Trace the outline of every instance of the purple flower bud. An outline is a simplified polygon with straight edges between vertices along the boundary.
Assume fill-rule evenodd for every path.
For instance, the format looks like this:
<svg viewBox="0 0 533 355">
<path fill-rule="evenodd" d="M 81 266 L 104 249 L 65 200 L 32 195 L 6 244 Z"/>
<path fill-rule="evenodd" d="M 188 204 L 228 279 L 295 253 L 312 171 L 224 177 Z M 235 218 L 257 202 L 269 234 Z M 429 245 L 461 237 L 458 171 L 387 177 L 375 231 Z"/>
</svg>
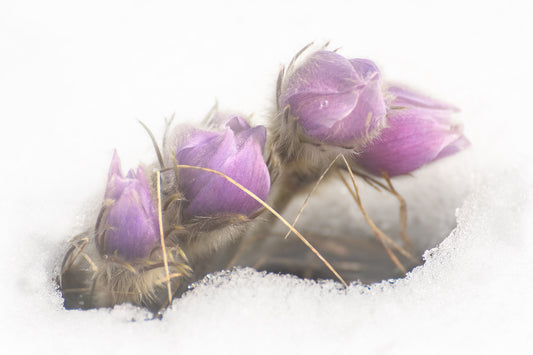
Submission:
<svg viewBox="0 0 533 355">
<path fill-rule="evenodd" d="M 175 152 L 177 163 L 208 168 L 219 171 L 232 178 L 254 193 L 263 200 L 267 198 L 270 188 L 270 176 L 262 154 L 266 139 L 266 129 L 262 126 L 251 127 L 245 120 L 237 116 L 231 116 L 221 127 L 225 130 L 216 132 L 207 131 L 191 128 L 178 127 Z M 189 169 L 180 169 L 179 186 L 180 190 L 188 201 L 185 212 L 188 217 L 199 216 L 212 216 L 220 214 L 236 214 L 249 215 L 258 210 L 261 205 L 244 192 L 220 176 L 209 172 Z"/>
<path fill-rule="evenodd" d="M 159 240 L 159 234 L 158 221 L 154 202 L 143 169 L 139 166 L 136 171 L 130 170 L 125 178 L 121 171 L 120 160 L 115 150 L 108 176 L 105 198 L 112 201 L 103 223 L 105 235 L 103 250 L 108 255 L 116 254 L 126 259 L 140 258 L 148 256 L 150 252 Z"/>
<path fill-rule="evenodd" d="M 360 59 L 347 59 L 334 52 L 328 51 L 317 51 L 309 56 L 300 66 L 293 70 L 289 69 L 286 80 L 283 84 L 279 100 L 282 110 L 289 105 L 290 115 L 297 120 L 302 131 L 306 136 L 321 142 L 343 147 L 356 148 L 378 132 L 385 123 L 386 106 L 382 93 L 380 72 L 374 63 L 368 60 Z"/>
<path fill-rule="evenodd" d="M 356 163 L 375 175 L 385 171 L 389 176 L 393 176 L 410 173 L 428 163 L 460 151 L 471 144 L 462 133 L 462 126 L 451 124 L 451 114 L 459 110 L 454 107 L 400 87 L 390 87 L 387 92 L 394 97 L 388 115 L 388 126 L 382 130 L 381 135 L 364 148 L 360 155 L 356 157 Z"/>
</svg>

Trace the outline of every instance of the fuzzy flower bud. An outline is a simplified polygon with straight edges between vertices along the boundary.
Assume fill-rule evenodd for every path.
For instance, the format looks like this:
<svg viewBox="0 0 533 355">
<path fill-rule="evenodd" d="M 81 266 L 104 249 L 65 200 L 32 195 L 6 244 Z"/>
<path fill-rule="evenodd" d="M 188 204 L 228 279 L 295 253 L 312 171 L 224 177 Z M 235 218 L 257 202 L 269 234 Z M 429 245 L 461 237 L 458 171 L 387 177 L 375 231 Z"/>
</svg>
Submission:
<svg viewBox="0 0 533 355">
<path fill-rule="evenodd" d="M 262 126 L 251 127 L 245 120 L 237 116 L 233 116 L 222 121 L 219 117 L 216 124 L 220 126 L 221 131 L 208 131 L 192 128 L 178 127 L 176 139 L 175 154 L 178 164 L 182 164 L 203 167 L 219 171 L 232 178 L 262 199 L 266 199 L 270 189 L 270 176 L 263 157 L 263 153 L 266 137 L 266 129 Z M 261 205 L 248 195 L 222 177 L 212 173 L 198 170 L 186 169 L 180 169 L 179 182 L 179 188 L 188 202 L 185 209 L 185 214 L 189 217 L 210 216 L 230 214 L 240 214 L 248 216 L 259 209 Z"/>
<path fill-rule="evenodd" d="M 126 259 L 141 258 L 148 256 L 150 252 L 159 239 L 158 223 L 155 205 L 143 169 L 139 166 L 136 171 L 130 170 L 125 178 L 121 171 L 120 160 L 115 150 L 110 167 L 105 195 L 106 200 L 111 201 L 107 213 L 103 215 L 105 219 L 101 222 L 104 227 L 103 232 L 105 236 L 101 247 L 107 256 L 115 254 Z"/>
<path fill-rule="evenodd" d="M 382 130 L 381 135 L 367 146 L 356 159 L 357 164 L 372 173 L 377 174 L 385 172 L 390 176 L 400 175 L 409 173 L 433 161 L 458 152 L 471 144 L 462 133 L 462 126 L 451 124 L 451 114 L 458 111 L 454 107 L 405 89 L 397 87 L 390 87 L 387 92 L 393 96 L 388 117 L 388 126 Z"/>
<path fill-rule="evenodd" d="M 317 51 L 309 56 L 300 66 L 293 70 L 289 69 L 287 77 L 282 86 L 279 101 L 282 110 L 288 107 L 290 115 L 297 121 L 302 133 L 307 137 L 319 142 L 341 147 L 356 149 L 373 137 L 385 123 L 386 106 L 382 93 L 380 72 L 372 61 L 363 59 L 347 59 L 333 51 Z"/>
</svg>

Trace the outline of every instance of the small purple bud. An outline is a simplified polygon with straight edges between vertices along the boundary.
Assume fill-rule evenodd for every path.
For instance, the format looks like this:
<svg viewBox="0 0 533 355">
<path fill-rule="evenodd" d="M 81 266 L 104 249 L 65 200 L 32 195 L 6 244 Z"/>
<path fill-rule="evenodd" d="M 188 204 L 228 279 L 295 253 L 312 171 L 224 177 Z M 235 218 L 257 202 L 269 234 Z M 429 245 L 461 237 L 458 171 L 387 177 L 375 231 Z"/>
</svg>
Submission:
<svg viewBox="0 0 533 355">
<path fill-rule="evenodd" d="M 364 148 L 362 152 L 356 158 L 356 162 L 371 173 L 378 174 L 385 172 L 390 176 L 400 175 L 409 173 L 433 161 L 458 152 L 468 147 L 470 143 L 462 133 L 462 126 L 451 124 L 451 115 L 459 109 L 400 87 L 390 87 L 387 92 L 394 97 L 388 115 L 388 126 L 382 130 L 381 135 Z"/>
<path fill-rule="evenodd" d="M 147 257 L 159 239 L 158 221 L 154 202 L 143 169 L 139 166 L 136 171 L 130 170 L 125 178 L 121 171 L 120 160 L 115 150 L 109 172 L 105 198 L 112 201 L 103 223 L 105 235 L 103 250 L 108 255 L 116 254 L 126 259 L 140 258 Z"/>
<path fill-rule="evenodd" d="M 234 179 L 262 199 L 266 199 L 270 189 L 270 179 L 269 172 L 263 157 L 263 151 L 266 139 L 266 129 L 262 126 L 251 127 L 245 120 L 237 116 L 232 116 L 219 126 L 225 130 L 216 132 L 206 131 L 192 128 L 186 129 L 178 127 L 175 153 L 178 164 L 183 164 L 208 168 L 219 171 Z M 180 169 L 179 186 L 180 190 L 188 201 L 185 213 L 188 217 L 201 216 L 212 216 L 220 214 L 236 214 L 249 215 L 258 210 L 261 206 L 258 202 L 222 177 L 212 173 L 198 170 L 186 169 Z"/>
<path fill-rule="evenodd" d="M 292 117 L 297 119 L 302 132 L 307 136 L 318 141 L 338 146 L 355 148 L 374 134 L 385 124 L 386 106 L 382 93 L 380 72 L 374 63 L 368 60 L 360 59 L 347 59 L 334 52 L 328 51 L 317 51 L 309 56 L 303 63 L 287 75 L 287 79 L 283 84 L 279 100 L 282 110 L 288 106 Z"/>
</svg>

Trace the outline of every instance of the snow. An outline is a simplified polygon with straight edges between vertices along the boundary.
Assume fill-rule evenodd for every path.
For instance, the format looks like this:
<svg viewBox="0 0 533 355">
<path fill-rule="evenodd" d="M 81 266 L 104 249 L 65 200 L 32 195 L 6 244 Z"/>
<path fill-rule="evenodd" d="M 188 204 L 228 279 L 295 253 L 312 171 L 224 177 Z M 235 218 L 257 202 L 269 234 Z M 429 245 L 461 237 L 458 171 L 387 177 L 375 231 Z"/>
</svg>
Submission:
<svg viewBox="0 0 533 355">
<path fill-rule="evenodd" d="M 2 3 L 0 7 L 0 95 L 2 183 L 1 192 L 2 257 L 0 272 L 3 290 L 0 300 L 4 306 L 0 332 L 2 348 L 19 353 L 145 353 L 149 351 L 185 353 L 390 353 L 521 353 L 530 342 L 533 257 L 531 196 L 533 191 L 529 137 L 531 65 L 533 55 L 526 44 L 532 32 L 532 4 L 513 0 L 504 4 L 451 2 L 382 3 L 275 1 L 258 4 L 242 1 L 211 2 L 194 4 L 126 2 L 75 4 L 71 2 L 19 2 Z M 164 313 L 163 320 L 150 320 L 150 313 L 126 304 L 111 310 L 65 311 L 54 281 L 67 241 L 92 219 L 100 201 L 113 149 L 117 147 L 125 168 L 155 159 L 149 140 L 135 120 L 140 119 L 161 135 L 164 119 L 175 113 L 178 120 L 200 120 L 216 100 L 224 107 L 252 114 L 261 122 L 273 101 L 273 90 L 279 66 L 311 40 L 331 40 L 345 55 L 373 58 L 383 70 L 385 78 L 406 84 L 461 107 L 460 117 L 473 144 L 469 151 L 430 166 L 395 183 L 409 205 L 410 229 L 418 248 L 433 248 L 424 253 L 426 262 L 403 278 L 370 285 L 353 284 L 346 291 L 333 281 L 316 282 L 243 268 L 208 276 Z M 346 192 L 328 185 L 316 195 L 300 224 L 319 233 L 347 233 L 361 224 Z M 376 222 L 392 232 L 397 224 L 395 200 L 364 188 L 363 198 Z"/>
</svg>

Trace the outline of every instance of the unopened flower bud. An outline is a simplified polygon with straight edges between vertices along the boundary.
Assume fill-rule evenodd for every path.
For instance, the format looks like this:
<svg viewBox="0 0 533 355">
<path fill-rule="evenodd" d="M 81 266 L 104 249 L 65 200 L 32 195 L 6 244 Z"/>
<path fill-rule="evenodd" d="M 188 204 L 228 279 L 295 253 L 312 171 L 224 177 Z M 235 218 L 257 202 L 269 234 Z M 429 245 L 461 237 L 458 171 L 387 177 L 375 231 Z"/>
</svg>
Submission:
<svg viewBox="0 0 533 355">
<path fill-rule="evenodd" d="M 270 176 L 263 157 L 263 153 L 266 137 L 266 129 L 262 126 L 251 127 L 245 120 L 238 116 L 232 116 L 223 123 L 219 117 L 217 121 L 221 128 L 221 131 L 207 131 L 193 128 L 177 127 L 175 151 L 175 156 L 178 164 L 182 164 L 207 168 L 221 172 L 230 177 L 251 191 L 264 201 L 267 197 L 270 189 Z M 239 214 L 248 216 L 257 211 L 261 206 L 257 201 L 219 175 L 204 171 L 189 169 L 180 169 L 178 186 L 180 191 L 188 202 L 184 211 L 186 216 L 193 217 Z"/>
<path fill-rule="evenodd" d="M 155 205 L 142 167 L 138 166 L 137 171 L 130 170 L 125 178 L 122 174 L 120 160 L 115 151 L 110 168 L 105 195 L 106 200 L 110 203 L 108 210 L 104 215 L 105 220 L 101 221 L 102 227 L 101 231 L 104 235 L 102 248 L 106 255 L 117 255 L 127 259 L 147 257 L 159 239 L 158 222 Z"/>
<path fill-rule="evenodd" d="M 300 131 L 305 136 L 305 140 L 309 140 L 349 149 L 357 149 L 379 132 L 385 121 L 386 106 L 382 93 L 380 72 L 372 61 L 361 59 L 348 59 L 334 52 L 321 50 L 309 55 L 304 62 L 293 70 L 290 68 L 282 85 L 279 99 L 280 111 L 288 108 L 290 117 L 296 121 Z"/>
<path fill-rule="evenodd" d="M 390 87 L 387 92 L 393 97 L 388 115 L 388 126 L 382 130 L 380 136 L 367 145 L 355 159 L 357 164 L 370 172 L 378 175 L 384 172 L 391 176 L 406 174 L 415 170 L 430 162 L 455 153 L 467 147 L 471 144 L 462 133 L 462 126 L 451 124 L 451 115 L 458 110 L 454 107 L 403 88 L 395 87 Z"/>
</svg>

